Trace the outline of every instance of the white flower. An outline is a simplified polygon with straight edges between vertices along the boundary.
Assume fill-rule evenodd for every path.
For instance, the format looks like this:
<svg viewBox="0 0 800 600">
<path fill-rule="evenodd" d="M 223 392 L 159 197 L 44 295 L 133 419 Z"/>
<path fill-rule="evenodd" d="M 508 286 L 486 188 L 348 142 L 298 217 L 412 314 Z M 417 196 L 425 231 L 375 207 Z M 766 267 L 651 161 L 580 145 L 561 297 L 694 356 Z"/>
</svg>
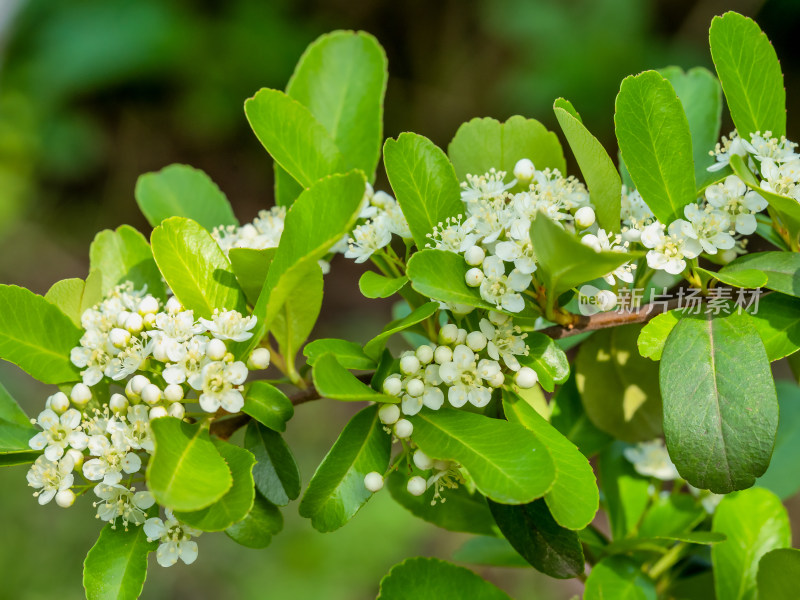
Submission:
<svg viewBox="0 0 800 600">
<path fill-rule="evenodd" d="M 678 471 L 672 462 L 666 449 L 663 443 L 659 438 L 648 442 L 641 442 L 635 446 L 626 448 L 623 452 L 626 459 L 633 464 L 635 470 L 640 474 L 647 477 L 653 477 L 665 481 L 670 481 L 679 478 Z"/>
<path fill-rule="evenodd" d="M 703 248 L 697 240 L 686 236 L 679 221 L 672 223 L 665 234 L 664 225 L 657 221 L 644 228 L 641 237 L 641 242 L 645 247 L 650 249 L 646 256 L 649 268 L 664 270 L 668 273 L 675 275 L 682 273 L 686 267 L 685 259 L 691 259 L 696 257 L 701 253 Z"/>
<path fill-rule="evenodd" d="M 142 364 L 149 356 L 152 352 L 154 345 L 152 341 L 146 345 L 139 337 L 133 337 L 125 348 L 120 351 L 118 355 L 111 359 L 106 366 L 103 374 L 115 381 L 119 381 L 128 377 L 138 371 Z"/>
<path fill-rule="evenodd" d="M 129 406 L 127 413 L 123 416 L 117 415 L 107 421 L 106 430 L 110 436 L 112 444 L 118 448 L 129 447 L 136 450 L 140 449 L 152 453 L 154 449 L 154 445 L 149 424 L 150 420 L 149 415 L 150 407 L 145 404 Z"/>
<path fill-rule="evenodd" d="M 715 157 L 716 163 L 707 168 L 708 172 L 713 172 L 721 170 L 729 164 L 731 155 L 746 156 L 747 152 L 742 139 L 738 136 L 738 132 L 734 130 L 728 137 L 722 136 L 722 142 L 717 144 L 714 150 L 709 152 L 710 155 Z"/>
<path fill-rule="evenodd" d="M 259 249 L 274 248 L 278 246 L 284 229 L 286 211 L 286 207 L 276 206 L 268 210 L 261 210 L 253 222 L 240 227 L 232 226 L 223 226 L 215 228 L 211 233 L 226 256 L 231 248 L 242 248 Z"/>
<path fill-rule="evenodd" d="M 709 205 L 728 213 L 734 222 L 736 232 L 745 235 L 751 234 L 756 230 L 757 222 L 754 214 L 763 211 L 767 206 L 767 201 L 756 192 L 752 190 L 748 191 L 744 183 L 735 174 L 726 178 L 724 182 L 706 187 L 705 197 Z"/>
<path fill-rule="evenodd" d="M 474 229 L 475 223 L 472 219 L 462 223 L 463 215 L 458 215 L 455 217 L 448 217 L 444 223 L 439 223 L 428 236 L 434 243 L 434 248 L 457 253 L 462 253 L 476 244 L 480 236 Z"/>
<path fill-rule="evenodd" d="M 179 355 L 181 357 L 176 363 L 168 363 L 162 374 L 165 381 L 169 384 L 182 384 L 194 375 L 200 372 L 205 365 L 211 360 L 206 357 L 206 349 L 209 339 L 205 336 L 196 336 L 181 345 L 182 350 Z"/>
<path fill-rule="evenodd" d="M 40 505 L 44 505 L 50 502 L 58 492 L 69 489 L 73 485 L 74 479 L 72 472 L 74 465 L 73 459 L 68 455 L 59 461 L 52 461 L 43 456 L 39 456 L 28 472 L 27 479 L 29 485 L 38 491 L 34 493 Z"/>
<path fill-rule="evenodd" d="M 241 385 L 246 380 L 248 372 L 245 363 L 240 361 L 228 363 L 221 361 L 216 361 L 206 364 L 200 373 L 192 376 L 189 380 L 189 384 L 196 390 L 201 391 L 199 398 L 199 404 L 204 411 L 214 413 L 221 407 L 228 412 L 233 413 L 239 412 L 245 403 L 241 391 Z"/>
<path fill-rule="evenodd" d="M 610 234 L 603 229 L 598 229 L 596 234 L 587 234 L 582 237 L 581 242 L 599 252 L 603 251 L 610 252 L 627 252 L 627 243 L 621 244 L 622 238 L 620 235 Z M 633 271 L 637 266 L 629 262 L 622 265 L 603 277 L 605 281 L 611 285 L 616 284 L 616 279 L 628 283 L 633 283 Z"/>
<path fill-rule="evenodd" d="M 122 485 L 118 484 L 109 485 L 101 482 L 94 489 L 95 495 L 103 501 L 93 503 L 97 510 L 97 517 L 103 521 L 114 522 L 118 517 L 122 517 L 123 525 L 126 529 L 130 522 L 140 526 L 146 522 L 146 510 L 153 506 L 155 500 L 152 494 L 147 491 L 137 492 Z"/>
<path fill-rule="evenodd" d="M 417 371 L 406 376 L 402 381 L 402 387 L 407 393 L 402 394 L 401 401 L 402 410 L 405 415 L 416 415 L 424 405 L 433 410 L 438 410 L 444 404 L 444 395 L 442 391 L 438 386 L 442 384 L 442 379 L 439 373 L 440 367 L 436 364 L 428 364 L 427 366 L 421 365 Z M 422 393 L 415 395 L 408 393 L 409 383 L 412 381 L 419 381 L 423 383 Z"/>
<path fill-rule="evenodd" d="M 355 259 L 355 263 L 362 263 L 369 259 L 372 254 L 378 250 L 388 245 L 391 241 L 391 222 L 385 215 L 378 215 L 377 217 L 355 228 L 352 233 L 352 237 L 349 241 L 349 247 L 345 253 L 345 257 Z"/>
<path fill-rule="evenodd" d="M 52 410 L 46 409 L 39 414 L 37 424 L 44 430 L 30 439 L 29 446 L 35 450 L 44 450 L 44 456 L 49 460 L 55 462 L 62 458 L 67 448 L 71 447 L 77 450 L 84 450 L 88 443 L 88 436 L 81 429 L 81 413 L 77 410 L 72 408 L 65 411 L 60 417 Z"/>
<path fill-rule="evenodd" d="M 764 159 L 761 164 L 761 173 L 764 179 L 761 182 L 761 188 L 765 190 L 773 193 L 790 197 L 800 201 L 800 170 L 800 160 L 793 160 L 778 166 L 772 159 Z"/>
<path fill-rule="evenodd" d="M 716 254 L 718 249 L 725 250 L 733 248 L 735 244 L 735 240 L 729 232 L 731 224 L 729 216 L 724 212 L 716 210 L 709 206 L 703 209 L 696 204 L 689 204 L 684 209 L 684 213 L 689 221 L 677 220 L 670 226 L 677 224 L 685 236 L 695 239 L 699 242 L 705 252 L 709 254 Z"/>
<path fill-rule="evenodd" d="M 123 472 L 130 474 L 138 472 L 142 465 L 140 457 L 136 454 L 129 451 L 128 447 L 110 443 L 108 438 L 102 435 L 94 435 L 89 438 L 88 448 L 91 455 L 96 457 L 85 462 L 83 466 L 83 473 L 86 478 L 93 481 L 101 480 L 106 484 L 112 485 L 121 482 Z"/>
<path fill-rule="evenodd" d="M 462 201 L 468 204 L 480 201 L 490 200 L 502 197 L 507 190 L 511 188 L 516 184 L 516 180 L 513 180 L 507 184 L 503 181 L 506 175 L 505 171 L 497 171 L 493 168 L 488 173 L 481 175 L 466 175 L 467 181 L 460 184 L 462 188 L 461 197 Z"/>
<path fill-rule="evenodd" d="M 198 552 L 197 543 L 191 540 L 192 537 L 198 537 L 202 532 L 189 526 L 179 522 L 168 508 L 166 514 L 166 521 L 156 517 L 147 519 L 143 527 L 149 541 L 161 541 L 156 553 L 157 561 L 163 567 L 173 566 L 180 559 L 186 564 L 191 564 L 196 560 Z"/>
<path fill-rule="evenodd" d="M 503 260 L 496 256 L 490 256 L 483 261 L 482 268 L 486 276 L 480 286 L 481 297 L 486 301 L 510 312 L 521 312 L 524 307 L 524 301 L 519 292 L 526 290 L 530 284 L 532 279 L 530 274 L 524 274 L 516 268 L 506 277 Z"/>
<path fill-rule="evenodd" d="M 211 320 L 200 318 L 200 322 L 214 338 L 225 340 L 231 340 L 237 342 L 242 342 L 250 339 L 254 334 L 250 332 L 256 325 L 257 321 L 257 317 L 253 316 L 246 317 L 237 311 L 233 310 L 225 310 L 220 312 L 219 309 L 215 309 Z"/>
<path fill-rule="evenodd" d="M 495 246 L 494 254 L 505 262 L 513 262 L 517 271 L 524 274 L 531 274 L 536 270 L 535 257 L 533 251 L 533 246 L 529 238 L 528 239 L 498 242 Z"/>
<path fill-rule="evenodd" d="M 771 131 L 767 131 L 763 133 L 759 132 L 751 133 L 751 137 L 750 141 L 742 140 L 743 147 L 756 159 L 760 161 L 767 159 L 780 163 L 796 160 L 797 156 L 794 150 L 798 145 L 789 141 L 783 135 L 780 139 L 773 137 Z"/>
<path fill-rule="evenodd" d="M 205 332 L 206 328 L 203 324 L 195 321 L 193 311 L 189 310 L 175 313 L 158 313 L 155 318 L 155 329 L 147 333 L 155 342 L 153 352 L 156 360 L 171 361 L 176 362 L 181 360 L 185 351 L 183 344 L 197 335 Z"/>
<path fill-rule="evenodd" d="M 458 345 L 453 352 L 453 359 L 442 364 L 439 369 L 439 374 L 443 381 L 450 386 L 448 392 L 448 401 L 455 407 L 462 407 L 468 401 L 476 407 L 483 407 L 491 400 L 491 390 L 484 385 L 482 374 L 479 369 L 475 353 L 465 345 Z M 482 372 L 492 377 L 494 369 L 488 368 L 484 363 Z"/>
<path fill-rule="evenodd" d="M 527 334 L 522 334 L 519 328 L 514 326 L 512 319 L 501 313 L 490 313 L 489 319 L 481 319 L 479 326 L 481 331 L 487 337 L 487 352 L 492 359 L 497 360 L 501 358 L 509 369 L 517 372 L 520 368 L 520 363 L 515 356 L 528 354 L 528 348 L 524 341 Z"/>
</svg>

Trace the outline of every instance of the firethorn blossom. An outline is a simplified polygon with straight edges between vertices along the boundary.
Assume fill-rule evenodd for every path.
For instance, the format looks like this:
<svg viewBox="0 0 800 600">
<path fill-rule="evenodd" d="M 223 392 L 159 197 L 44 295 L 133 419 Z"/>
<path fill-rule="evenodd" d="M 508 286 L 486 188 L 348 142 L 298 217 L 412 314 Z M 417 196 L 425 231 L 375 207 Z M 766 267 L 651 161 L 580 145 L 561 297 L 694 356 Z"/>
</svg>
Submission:
<svg viewBox="0 0 800 600">
<path fill-rule="evenodd" d="M 734 223 L 735 231 L 742 235 L 749 235 L 755 232 L 757 224 L 755 214 L 767 208 L 767 201 L 755 191 L 748 189 L 738 176 L 732 175 L 727 177 L 724 182 L 708 186 L 705 192 L 705 198 L 709 205 L 715 208 L 726 212 Z"/>
<path fill-rule="evenodd" d="M 624 456 L 633 466 L 637 473 L 647 477 L 653 477 L 665 481 L 669 481 L 677 479 L 679 475 L 675 466 L 672 462 L 662 440 L 657 439 L 646 442 L 641 442 L 634 446 L 626 448 L 623 452 Z"/>
<path fill-rule="evenodd" d="M 84 450 L 88 443 L 88 437 L 80 428 L 82 418 L 81 413 L 75 409 L 68 409 L 60 416 L 50 409 L 46 409 L 40 413 L 36 422 L 43 430 L 30 439 L 29 446 L 34 450 L 44 450 L 44 456 L 49 460 L 55 462 L 62 458 L 69 447 L 79 450 Z"/>
<path fill-rule="evenodd" d="M 246 380 L 248 371 L 245 363 L 238 361 L 234 362 L 214 361 L 205 365 L 200 373 L 192 376 L 188 382 L 195 389 L 200 392 L 199 401 L 201 408 L 207 412 L 214 413 L 221 407 L 227 411 L 233 413 L 239 412 L 244 404 L 241 385 Z"/>
<path fill-rule="evenodd" d="M 68 455 L 58 461 L 51 461 L 43 455 L 37 458 L 27 475 L 28 484 L 37 490 L 34 494 L 41 506 L 50 502 L 59 492 L 67 490 L 73 485 L 74 477 L 72 473 L 74 466 L 74 460 Z"/>
<path fill-rule="evenodd" d="M 136 492 L 134 488 L 129 488 L 120 484 L 110 484 L 101 483 L 94 487 L 94 493 L 100 499 L 93 504 L 97 509 L 97 519 L 113 523 L 112 528 L 116 525 L 116 520 L 121 517 L 123 528 L 127 530 L 129 524 L 142 525 L 147 520 L 146 511 L 155 504 L 155 500 L 151 493 L 147 491 Z"/>
<path fill-rule="evenodd" d="M 230 340 L 236 342 L 241 342 L 249 340 L 254 334 L 250 331 L 256 326 L 257 318 L 253 316 L 246 317 L 237 311 L 233 310 L 223 310 L 215 309 L 211 320 L 202 318 L 198 320 L 208 332 L 215 338 L 221 340 Z"/>
<path fill-rule="evenodd" d="M 666 232 L 663 223 L 655 222 L 649 225 L 642 231 L 641 242 L 645 248 L 650 249 L 646 256 L 648 266 L 653 269 L 664 270 L 669 274 L 678 275 L 686 269 L 686 259 L 694 259 L 701 253 L 703 248 L 695 238 L 687 236 L 679 220 L 670 225 Z"/>
<path fill-rule="evenodd" d="M 144 524 L 144 529 L 149 541 L 160 541 L 156 554 L 157 562 L 164 567 L 173 566 L 180 558 L 186 565 L 191 564 L 196 560 L 198 553 L 198 547 L 196 542 L 191 538 L 200 536 L 202 532 L 178 521 L 170 509 L 166 509 L 166 520 L 156 517 L 147 519 Z"/>
</svg>

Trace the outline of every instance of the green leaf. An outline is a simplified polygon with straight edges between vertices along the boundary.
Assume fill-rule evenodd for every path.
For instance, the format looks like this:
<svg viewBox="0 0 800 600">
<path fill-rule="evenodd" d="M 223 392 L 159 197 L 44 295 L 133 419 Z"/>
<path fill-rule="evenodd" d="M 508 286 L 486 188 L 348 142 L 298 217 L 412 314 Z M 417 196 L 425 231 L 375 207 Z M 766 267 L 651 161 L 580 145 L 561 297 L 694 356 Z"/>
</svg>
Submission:
<svg viewBox="0 0 800 600">
<path fill-rule="evenodd" d="M 496 567 L 528 567 L 529 563 L 519 555 L 505 538 L 482 536 L 475 536 L 470 538 L 459 548 L 453 553 L 452 558 L 456 561 Z"/>
<path fill-rule="evenodd" d="M 15 364 L 34 378 L 46 384 L 56 384 L 79 381 L 78 369 L 70 362 L 70 350 L 78 345 L 82 332 L 65 314 L 43 297 L 35 294 L 24 288 L 0 284 L 0 358 Z"/>
<path fill-rule="evenodd" d="M 159 504 L 177 511 L 193 511 L 205 508 L 220 500 L 232 487 L 233 479 L 229 467 L 210 439 L 207 428 L 187 423 L 171 417 L 165 417 L 151 421 L 151 426 L 155 449 L 146 471 L 147 486 Z"/>
<path fill-rule="evenodd" d="M 725 534 L 728 539 L 712 548 L 711 553 L 717 598 L 729 600 L 754 600 L 757 596 L 757 577 L 759 561 L 768 551 L 791 547 L 791 528 L 786 510 L 776 496 L 767 490 L 760 488 L 754 488 L 726 496 L 719 504 L 713 518 L 712 531 Z"/>
<path fill-rule="evenodd" d="M 658 362 L 661 358 L 664 346 L 670 333 L 681 318 L 681 311 L 677 310 L 671 310 L 657 315 L 646 324 L 642 328 L 637 339 L 637 346 L 641 356 L 649 358 Z"/>
<path fill-rule="evenodd" d="M 32 427 L 30 423 L 26 425 L 20 425 L 15 423 L 0 419 L 0 455 L 14 454 L 19 453 L 26 453 L 30 451 L 29 440 L 39 432 Z"/>
<path fill-rule="evenodd" d="M 245 114 L 256 136 L 277 163 L 305 188 L 309 188 L 312 184 L 326 176 L 342 171 L 344 164 L 344 159 L 332 137 L 323 125 L 314 117 L 309 109 L 280 91 L 264 88 L 245 102 Z"/>
<path fill-rule="evenodd" d="M 399 403 L 399 398 L 385 395 L 377 392 L 361 381 L 338 362 L 334 354 L 324 354 L 317 359 L 313 368 L 313 377 L 314 385 L 321 397 L 342 401 L 373 401 L 385 403 Z"/>
<path fill-rule="evenodd" d="M 752 317 L 751 321 L 755 327 L 765 348 L 768 358 L 772 362 L 792 354 L 800 348 L 800 299 L 778 293 L 772 293 L 764 296 L 748 311 Z"/>
<path fill-rule="evenodd" d="M 721 273 L 736 273 L 740 271 L 756 269 L 764 272 L 767 276 L 768 280 L 765 286 L 769 289 L 800 298 L 800 254 L 787 252 L 770 251 L 747 254 L 738 258 L 721 269 Z"/>
<path fill-rule="evenodd" d="M 570 441 L 587 457 L 591 457 L 607 445 L 613 438 L 596 427 L 588 417 L 583 407 L 573 374 L 557 391 L 551 403 L 550 423 Z"/>
<path fill-rule="evenodd" d="M 304 188 L 275 161 L 273 168 L 275 183 L 275 203 L 279 206 L 290 206 L 302 192 Z"/>
<path fill-rule="evenodd" d="M 607 230 L 616 232 L 620 231 L 621 180 L 615 165 L 602 145 L 588 130 L 582 123 L 579 117 L 554 103 L 554 112 L 580 168 L 589 191 L 596 212 L 599 226 Z"/>
<path fill-rule="evenodd" d="M 31 428 L 31 424 L 30 420 L 26 414 L 4 386 L 0 382 L 0 420 L 23 427 Z"/>
<path fill-rule="evenodd" d="M 764 286 L 767 282 L 768 278 L 765 273 L 756 269 L 745 269 L 734 272 L 713 272 L 696 266 L 696 271 L 708 278 L 714 279 L 731 286 L 746 289 L 755 289 Z"/>
<path fill-rule="evenodd" d="M 707 168 L 716 161 L 709 153 L 719 141 L 722 110 L 722 91 L 719 82 L 711 72 L 702 67 L 696 67 L 685 72 L 679 67 L 671 66 L 659 71 L 671 83 L 680 100 L 688 121 L 692 142 L 695 177 L 699 189 L 707 183 L 713 181 L 717 174 L 708 172 Z"/>
<path fill-rule="evenodd" d="M 721 16 L 713 17 L 709 37 L 712 57 L 725 94 L 732 118 L 740 136 L 749 141 L 750 133 L 770 131 L 778 138 L 786 133 L 785 91 L 783 77 L 777 56 L 767 37 L 753 20 L 734 12 L 728 12 Z"/>
<path fill-rule="evenodd" d="M 101 273 L 100 297 L 104 296 L 116 286 L 130 280 L 137 290 L 146 286 L 148 292 L 158 298 L 164 299 L 166 295 L 160 272 L 154 260 L 153 253 L 145 237 L 135 229 L 124 224 L 114 231 L 104 230 L 98 233 L 90 246 L 90 269 Z"/>
<path fill-rule="evenodd" d="M 547 504 L 540 499 L 529 504 L 518 506 L 499 504 L 490 501 L 489 505 L 496 522 L 505 536 L 517 552 L 536 569 L 552 577 L 562 579 L 577 577 L 583 574 L 585 561 L 580 541 L 576 532 L 561 527 L 552 516 Z"/>
<path fill-rule="evenodd" d="M 566 174 L 566 164 L 561 146 L 555 133 L 548 131 L 540 122 L 517 115 L 511 117 L 504 124 L 492 118 L 475 118 L 461 125 L 448 147 L 448 154 L 454 166 L 459 180 L 464 182 L 467 174 L 482 175 L 494 168 L 511 176 L 517 162 L 521 159 L 526 158 L 532 161 L 539 171 L 547 168 L 558 169 L 562 174 Z"/>
<path fill-rule="evenodd" d="M 246 393 L 243 411 L 264 425 L 275 431 L 282 432 L 286 430 L 286 424 L 294 414 L 294 407 L 289 398 L 279 389 L 264 381 L 254 381 Z"/>
<path fill-rule="evenodd" d="M 604 495 L 603 503 L 607 511 L 613 539 L 618 540 L 625 538 L 628 533 L 636 528 L 650 501 L 650 480 L 637 474 L 632 465 L 623 455 L 625 445 L 620 442 L 616 442 L 604 450 L 600 455 L 598 463 L 598 472 L 601 485 Z"/>
<path fill-rule="evenodd" d="M 413 289 L 426 297 L 454 304 L 462 304 L 494 311 L 498 308 L 482 299 L 478 289 L 467 286 L 465 280 L 465 275 L 468 268 L 462 256 L 448 251 L 433 249 L 424 249 L 413 254 L 407 265 L 407 273 Z"/>
<path fill-rule="evenodd" d="M 654 71 L 646 71 L 636 76 L 629 76 L 623 80 L 616 102 L 615 127 L 621 153 L 632 179 L 645 202 L 661 222 L 668 223 L 683 216 L 683 207 L 695 200 L 695 184 L 692 141 L 689 125 L 681 103 L 669 81 Z"/>
<path fill-rule="evenodd" d="M 0 452 L 0 467 L 25 465 L 34 463 L 37 458 L 42 455 L 40 451 L 32 451 L 24 452 L 20 451 L 7 453 Z"/>
<path fill-rule="evenodd" d="M 315 529 L 325 532 L 336 530 L 349 521 L 370 498 L 373 494 L 365 488 L 364 477 L 371 472 L 385 473 L 388 467 L 391 453 L 391 437 L 384 430 L 378 416 L 378 405 L 373 405 L 362 410 L 351 419 L 313 476 L 299 506 L 300 515 L 310 519 Z"/>
<path fill-rule="evenodd" d="M 733 313 L 729 315 L 685 315 L 675 327 L 666 342 L 661 362 L 660 383 L 663 397 L 664 429 L 670 455 L 682 477 L 694 486 L 718 493 L 725 493 L 751 486 L 757 477 L 763 474 L 769 463 L 778 422 L 778 405 L 768 359 L 762 343 L 749 315 Z"/>
<path fill-rule="evenodd" d="M 706 513 L 701 504 L 693 496 L 686 494 L 672 494 L 665 496 L 657 495 L 642 519 L 638 529 L 637 537 L 648 538 L 662 538 L 678 536 L 685 536 L 704 520 Z"/>
<path fill-rule="evenodd" d="M 526 340 L 529 350 L 529 355 L 519 357 L 520 363 L 533 369 L 537 373 L 540 385 L 548 392 L 553 392 L 555 385 L 563 383 L 568 379 L 570 371 L 568 360 L 563 350 L 547 335 L 536 332 L 528 332 Z"/>
<path fill-rule="evenodd" d="M 509 596 L 468 569 L 433 558 L 420 558 L 408 559 L 393 567 L 380 583 L 380 590 L 377 600 L 407 600 L 411 597 L 415 600 L 440 600 L 446 598 L 468 598 L 472 600 L 511 600 Z"/>
<path fill-rule="evenodd" d="M 69 317 L 76 326 L 81 327 L 81 317 L 84 312 L 101 301 L 103 297 L 102 287 L 103 277 L 101 271 L 93 270 L 85 281 L 79 278 L 74 278 L 62 280 L 53 284 L 44 297 L 50 302 L 59 308 L 63 313 Z"/>
<path fill-rule="evenodd" d="M 157 542 L 149 542 L 142 526 L 132 526 L 128 528 L 115 527 L 110 523 L 103 528 L 97 541 L 87 555 L 84 563 L 83 582 L 86 593 L 87 600 L 136 600 L 141 594 L 147 573 L 147 558 L 149 553 L 156 550 Z"/>
<path fill-rule="evenodd" d="M 584 595 L 584 600 L 603 600 L 607 599 L 622 600 L 657 600 L 656 586 L 633 560 L 620 556 L 613 556 L 604 559 L 595 565 L 587 579 Z"/>
<path fill-rule="evenodd" d="M 252 509 L 243 520 L 227 528 L 225 532 L 229 537 L 241 545 L 250 548 L 258 549 L 267 547 L 271 543 L 272 537 L 283 529 L 283 518 L 277 506 L 265 499 L 260 493 L 255 492 L 255 499 Z"/>
<path fill-rule="evenodd" d="M 541 443 L 545 445 L 553 460 L 555 471 L 555 480 L 544 498 L 551 515 L 561 527 L 574 530 L 583 529 L 593 520 L 599 507 L 599 494 L 593 470 L 588 461 L 573 444 L 552 426 L 532 407 L 519 396 L 504 390 L 503 397 L 504 414 L 508 420 L 522 425 L 533 432 Z"/>
<path fill-rule="evenodd" d="M 231 488 L 215 503 L 200 511 L 188 512 L 176 511 L 176 516 L 180 521 L 204 531 L 222 531 L 245 518 L 253 507 L 255 491 L 252 472 L 255 461 L 255 457 L 248 451 L 240 447 L 215 439 L 214 445 L 230 469 L 233 481 Z"/>
<path fill-rule="evenodd" d="M 183 217 L 191 219 L 210 231 L 219 226 L 239 224 L 225 195 L 204 171 L 186 165 L 173 163 L 159 171 L 143 174 L 138 178 L 135 190 L 135 197 L 140 209 L 152 227 L 157 227 L 164 220 L 171 217 Z"/>
<path fill-rule="evenodd" d="M 477 492 L 468 490 L 467 486 L 461 485 L 453 489 L 447 489 L 441 494 L 446 501 L 436 501 L 434 485 L 430 487 L 420 496 L 414 496 L 407 491 L 407 484 L 411 474 L 400 470 L 393 470 L 386 478 L 386 486 L 395 501 L 415 516 L 446 530 L 471 533 L 484 536 L 494 536 L 498 534 L 485 497 Z"/>
<path fill-rule="evenodd" d="M 800 474 L 797 469 L 797 457 L 800 452 L 800 389 L 795 383 L 779 379 L 776 383 L 776 390 L 780 407 L 780 415 L 774 449 L 768 469 L 756 482 L 757 486 L 767 488 L 782 499 L 788 498 L 800 491 Z"/>
<path fill-rule="evenodd" d="M 649 440 L 661 434 L 661 395 L 658 384 L 658 365 L 640 355 L 635 346 L 641 327 L 635 324 L 601 330 L 594 334 L 581 345 L 575 362 L 577 386 L 585 409 L 589 417 L 598 428 L 624 441 L 633 442 Z"/>
<path fill-rule="evenodd" d="M 797 595 L 797 582 L 800 577 L 800 550 L 789 548 L 772 550 L 764 555 L 760 560 L 757 575 L 758 598 L 773 600 L 794 600 Z"/>
<path fill-rule="evenodd" d="M 317 121 L 323 125 L 343 156 L 346 168 L 359 168 L 373 181 L 380 153 L 382 138 L 383 101 L 388 73 L 385 53 L 376 39 L 366 32 L 337 31 L 321 36 L 309 46 L 299 61 L 286 90 L 288 95 L 308 108 Z"/>
<path fill-rule="evenodd" d="M 256 464 L 252 471 L 256 489 L 269 501 L 279 506 L 283 506 L 300 496 L 300 475 L 291 451 L 279 433 L 267 428 L 255 421 L 251 421 L 246 430 L 245 437 L 245 447 L 256 457 Z"/>
<path fill-rule="evenodd" d="M 308 359 L 308 364 L 313 366 L 322 355 L 330 353 L 335 355 L 338 363 L 347 369 L 353 369 L 366 370 L 375 369 L 377 364 L 373 359 L 367 356 L 361 346 L 357 343 L 339 339 L 327 338 L 313 340 L 303 348 L 303 353 Z"/>
<path fill-rule="evenodd" d="M 228 256 L 233 271 L 240 286 L 251 304 L 255 304 L 264 285 L 276 248 L 257 249 L 243 248 L 233 248 L 228 251 Z"/>
<path fill-rule="evenodd" d="M 367 355 L 376 359 L 382 352 L 389 338 L 396 334 L 405 330 L 429 318 L 438 310 L 439 306 L 437 302 L 429 302 L 417 308 L 405 317 L 391 322 L 385 326 L 381 333 L 367 342 L 364 346 L 364 351 Z"/>
<path fill-rule="evenodd" d="M 425 137 L 409 132 L 401 133 L 397 140 L 388 139 L 384 146 L 384 164 L 389 181 L 406 219 L 418 249 L 423 249 L 429 241 L 428 236 L 436 226 L 445 221 L 448 217 L 455 217 L 464 211 L 464 206 L 460 198 L 461 190 L 452 165 L 443 151 Z"/>
<path fill-rule="evenodd" d="M 367 298 L 387 298 L 393 295 L 402 289 L 409 281 L 407 276 L 393 278 L 389 278 L 381 275 L 373 271 L 365 271 L 359 280 L 359 288 L 362 294 Z"/>
<path fill-rule="evenodd" d="M 546 448 L 533 433 L 520 425 L 467 412 L 444 407 L 435 412 L 424 407 L 418 415 L 410 418 L 414 426 L 414 440 L 423 452 L 433 458 L 456 461 L 465 467 L 474 480 L 478 490 L 490 499 L 507 504 L 524 504 L 541 497 L 549 491 L 555 479 L 555 470 L 552 457 Z"/>
<path fill-rule="evenodd" d="M 606 275 L 621 265 L 638 257 L 637 253 L 607 252 L 599 252 L 581 243 L 579 239 L 542 213 L 538 213 L 534 218 L 531 228 L 530 236 L 535 249 L 538 266 L 537 275 L 547 288 L 548 299 L 552 306 L 560 294 L 579 285 Z"/>
<path fill-rule="evenodd" d="M 177 298 L 187 310 L 193 310 L 195 317 L 211 318 L 215 308 L 236 310 L 244 314 L 246 306 L 245 297 L 237 282 L 228 260 L 210 234 L 195 221 L 180 217 L 171 217 L 153 230 L 151 240 L 155 260 L 164 278 Z"/>
</svg>

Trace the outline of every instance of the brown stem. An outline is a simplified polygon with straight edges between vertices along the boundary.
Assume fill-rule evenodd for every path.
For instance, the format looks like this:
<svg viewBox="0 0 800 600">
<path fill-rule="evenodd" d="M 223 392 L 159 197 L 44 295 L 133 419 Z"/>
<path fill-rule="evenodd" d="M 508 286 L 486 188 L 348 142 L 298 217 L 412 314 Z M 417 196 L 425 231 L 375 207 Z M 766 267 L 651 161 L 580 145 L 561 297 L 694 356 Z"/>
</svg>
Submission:
<svg viewBox="0 0 800 600">
<path fill-rule="evenodd" d="M 223 440 L 229 439 L 237 430 L 246 425 L 251 419 L 250 415 L 242 413 L 238 413 L 230 417 L 219 420 L 213 422 L 210 429 L 210 433 Z M 319 399 L 323 397 L 313 385 L 299 391 L 288 397 L 294 406 Z M 367 372 L 356 376 L 361 382 L 369 384 L 373 376 L 373 372 Z"/>
</svg>

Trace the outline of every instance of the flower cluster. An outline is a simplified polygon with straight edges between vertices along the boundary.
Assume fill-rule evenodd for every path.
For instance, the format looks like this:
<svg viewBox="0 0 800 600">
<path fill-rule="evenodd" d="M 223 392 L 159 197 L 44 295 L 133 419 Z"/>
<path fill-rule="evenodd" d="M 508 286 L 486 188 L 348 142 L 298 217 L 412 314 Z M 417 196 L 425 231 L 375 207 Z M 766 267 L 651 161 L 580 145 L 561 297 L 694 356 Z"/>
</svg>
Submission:
<svg viewBox="0 0 800 600">
<path fill-rule="evenodd" d="M 356 263 L 362 263 L 369 259 L 374 253 L 389 245 L 394 234 L 404 239 L 412 239 L 409 226 L 396 200 L 387 193 L 380 191 L 375 192 L 368 183 L 367 187 L 358 218 L 363 221 L 355 228 L 350 236 L 346 236 L 333 250 L 344 253 L 345 257 L 354 259 Z"/>
</svg>

